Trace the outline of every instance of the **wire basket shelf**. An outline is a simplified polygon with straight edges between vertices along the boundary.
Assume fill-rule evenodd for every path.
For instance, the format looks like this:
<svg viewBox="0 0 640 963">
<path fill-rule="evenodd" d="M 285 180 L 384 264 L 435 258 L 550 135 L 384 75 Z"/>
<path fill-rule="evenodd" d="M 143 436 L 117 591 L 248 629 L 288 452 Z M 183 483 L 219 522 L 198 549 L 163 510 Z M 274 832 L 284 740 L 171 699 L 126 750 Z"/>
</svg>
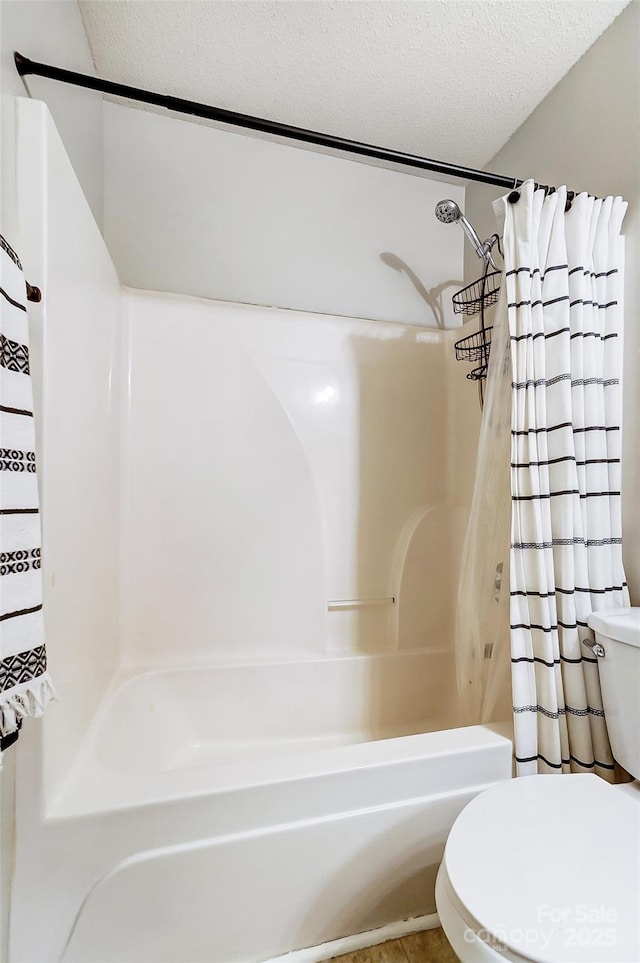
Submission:
<svg viewBox="0 0 640 963">
<path fill-rule="evenodd" d="M 481 362 L 486 371 L 490 351 L 492 326 L 488 326 L 477 331 L 455 342 L 454 345 L 456 360 L 471 362 Z M 473 377 L 473 371 L 466 376 L 476 381 L 478 376 Z"/>
<path fill-rule="evenodd" d="M 461 313 L 471 317 L 479 313 L 481 309 L 496 304 L 498 300 L 500 288 L 501 271 L 489 272 L 489 273 L 473 282 L 454 294 L 452 300 L 455 313 Z"/>
</svg>

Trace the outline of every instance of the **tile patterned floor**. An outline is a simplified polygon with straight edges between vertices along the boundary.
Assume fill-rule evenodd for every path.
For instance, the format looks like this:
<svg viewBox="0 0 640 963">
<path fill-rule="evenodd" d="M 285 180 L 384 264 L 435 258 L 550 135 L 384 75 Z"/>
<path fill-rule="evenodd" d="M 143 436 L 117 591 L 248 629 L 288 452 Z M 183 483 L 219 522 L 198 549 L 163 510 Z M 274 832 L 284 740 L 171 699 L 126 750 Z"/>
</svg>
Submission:
<svg viewBox="0 0 640 963">
<path fill-rule="evenodd" d="M 441 928 L 437 928 L 417 933 L 341 956 L 332 958 L 330 963 L 459 963 Z"/>
</svg>

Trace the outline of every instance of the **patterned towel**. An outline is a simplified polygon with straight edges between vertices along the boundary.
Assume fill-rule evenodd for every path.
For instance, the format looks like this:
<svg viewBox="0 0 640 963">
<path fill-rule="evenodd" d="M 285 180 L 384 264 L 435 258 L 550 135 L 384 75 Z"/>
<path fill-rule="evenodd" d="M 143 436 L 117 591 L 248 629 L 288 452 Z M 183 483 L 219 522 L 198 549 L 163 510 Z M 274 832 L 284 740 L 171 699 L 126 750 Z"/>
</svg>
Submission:
<svg viewBox="0 0 640 963">
<path fill-rule="evenodd" d="M 41 715 L 54 692 L 47 670 L 42 607 L 41 554 L 41 536 L 35 454 L 35 437 L 32 390 L 29 363 L 25 278 L 17 255 L 0 234 L 0 737 L 5 748 L 11 742 L 7 737 L 17 732 L 24 717 Z"/>
</svg>

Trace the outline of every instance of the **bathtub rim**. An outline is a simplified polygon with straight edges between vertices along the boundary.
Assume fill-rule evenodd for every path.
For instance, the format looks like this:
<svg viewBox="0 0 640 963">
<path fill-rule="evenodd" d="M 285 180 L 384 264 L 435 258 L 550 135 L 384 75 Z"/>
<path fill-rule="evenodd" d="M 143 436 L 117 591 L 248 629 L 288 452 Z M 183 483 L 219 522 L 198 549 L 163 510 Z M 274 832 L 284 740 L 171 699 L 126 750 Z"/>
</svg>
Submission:
<svg viewBox="0 0 640 963">
<path fill-rule="evenodd" d="M 208 797 L 229 795 L 235 792 L 310 781 L 327 775 L 338 776 L 365 770 L 395 769 L 409 763 L 417 763 L 426 758 L 456 757 L 475 749 L 496 749 L 513 754 L 513 743 L 510 734 L 511 723 L 492 724 L 436 729 L 429 732 L 352 744 L 245 763 L 228 763 L 223 766 L 171 770 L 149 774 L 118 772 L 100 765 L 95 753 L 95 733 L 87 740 L 60 792 L 44 811 L 44 821 L 54 823 L 79 818 L 134 811 Z"/>
</svg>

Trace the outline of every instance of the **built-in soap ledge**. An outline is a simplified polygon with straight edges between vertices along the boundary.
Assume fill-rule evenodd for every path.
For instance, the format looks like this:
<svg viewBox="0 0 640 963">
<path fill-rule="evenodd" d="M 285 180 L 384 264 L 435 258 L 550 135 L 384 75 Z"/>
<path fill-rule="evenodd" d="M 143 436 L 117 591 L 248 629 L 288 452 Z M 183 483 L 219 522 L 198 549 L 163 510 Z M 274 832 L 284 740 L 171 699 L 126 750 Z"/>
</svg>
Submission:
<svg viewBox="0 0 640 963">
<path fill-rule="evenodd" d="M 388 596 L 390 597 L 374 598 L 346 599 L 336 599 L 327 601 L 327 607 L 328 611 L 348 610 L 369 607 L 392 605 L 397 603 L 397 596 Z"/>
</svg>

